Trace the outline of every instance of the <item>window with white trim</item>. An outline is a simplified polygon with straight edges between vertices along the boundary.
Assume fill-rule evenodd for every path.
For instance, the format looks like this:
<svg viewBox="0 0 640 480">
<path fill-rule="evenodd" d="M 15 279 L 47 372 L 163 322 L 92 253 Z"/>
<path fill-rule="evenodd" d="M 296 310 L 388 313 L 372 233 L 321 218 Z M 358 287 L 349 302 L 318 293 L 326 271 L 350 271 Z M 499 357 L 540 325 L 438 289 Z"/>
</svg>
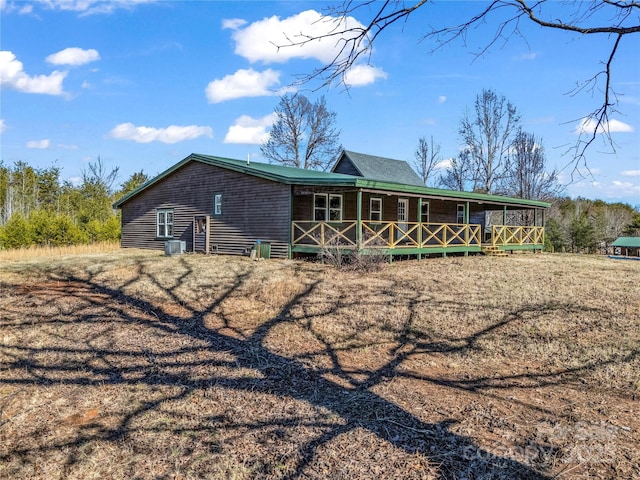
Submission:
<svg viewBox="0 0 640 480">
<path fill-rule="evenodd" d="M 464 224 L 465 222 L 465 205 L 463 204 L 458 204 L 457 207 L 457 224 Z"/>
<path fill-rule="evenodd" d="M 157 209 L 157 237 L 162 238 L 173 238 L 174 217 L 174 213 L 173 209 Z"/>
<path fill-rule="evenodd" d="M 314 209 L 313 216 L 315 221 L 323 221 L 342 222 L 342 195 L 334 194 L 314 194 Z"/>
<path fill-rule="evenodd" d="M 421 206 L 421 212 L 420 221 L 423 223 L 429 223 L 429 202 L 423 200 Z"/>
<path fill-rule="evenodd" d="M 370 200 L 370 220 L 373 221 L 378 222 L 382 221 L 383 215 L 382 217 L 383 209 L 383 203 L 382 198 L 378 197 L 371 197 Z"/>
<path fill-rule="evenodd" d="M 222 194 L 214 194 L 214 198 L 213 205 L 214 206 L 213 211 L 214 215 L 222 215 Z"/>
</svg>

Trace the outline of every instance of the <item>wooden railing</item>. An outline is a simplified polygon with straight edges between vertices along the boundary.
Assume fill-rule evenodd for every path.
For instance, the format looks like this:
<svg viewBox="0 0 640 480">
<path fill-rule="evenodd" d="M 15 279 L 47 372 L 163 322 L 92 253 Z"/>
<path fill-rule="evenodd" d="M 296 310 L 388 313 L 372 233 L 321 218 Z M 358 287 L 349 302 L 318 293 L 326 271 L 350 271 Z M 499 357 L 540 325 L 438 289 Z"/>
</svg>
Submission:
<svg viewBox="0 0 640 480">
<path fill-rule="evenodd" d="M 544 244 L 544 227 L 538 226 L 516 226 L 494 225 L 491 230 L 492 234 L 492 244 L 497 246 L 520 245 L 540 245 Z"/>
<path fill-rule="evenodd" d="M 347 247 L 356 247 L 356 221 L 340 222 L 338 223 L 330 222 L 297 221 L 292 223 L 292 241 L 293 245 L 307 245 L 316 246 L 339 245 Z"/>
<path fill-rule="evenodd" d="M 481 225 L 405 222 L 383 222 L 361 221 L 360 247 L 365 249 L 384 248 L 398 249 L 419 248 L 424 249 L 457 246 L 481 246 Z M 293 245 L 324 246 L 339 246 L 349 248 L 358 247 L 357 221 L 347 221 L 339 223 L 329 222 L 295 221 L 292 225 L 292 239 Z"/>
</svg>

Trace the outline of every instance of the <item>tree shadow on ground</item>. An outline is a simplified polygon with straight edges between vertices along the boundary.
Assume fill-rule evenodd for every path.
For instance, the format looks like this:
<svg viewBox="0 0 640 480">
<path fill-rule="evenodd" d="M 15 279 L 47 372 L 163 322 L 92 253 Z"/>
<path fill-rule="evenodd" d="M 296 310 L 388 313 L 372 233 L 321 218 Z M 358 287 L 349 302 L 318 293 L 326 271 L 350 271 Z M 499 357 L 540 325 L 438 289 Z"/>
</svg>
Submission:
<svg viewBox="0 0 640 480">
<path fill-rule="evenodd" d="M 88 414 L 67 420 L 79 428 L 65 437 L 0 450 L 0 461 L 15 464 L 31 464 L 35 457 L 54 451 L 65 452 L 64 476 L 70 474 L 91 455 L 87 446 L 98 441 L 118 445 L 142 428 L 149 435 L 164 433 L 204 438 L 211 456 L 224 450 L 228 440 L 278 445 L 278 461 L 253 459 L 249 476 L 263 478 L 320 478 L 324 473 L 335 478 L 347 477 L 338 461 L 321 458 L 330 443 L 360 432 L 409 455 L 424 458 L 423 468 L 405 474 L 405 478 L 496 478 L 547 479 L 554 448 L 542 445 L 530 459 L 503 450 L 482 448 L 469 437 L 453 432 L 454 419 L 426 422 L 393 401 L 376 393 L 377 388 L 398 375 L 469 394 L 509 387 L 526 379 L 529 389 L 570 381 L 578 375 L 603 365 L 596 361 L 561 371 L 460 379 L 411 374 L 401 368 L 409 358 L 427 353 L 462 354 L 473 350 L 481 338 L 518 320 L 524 313 L 530 314 L 562 306 L 532 305 L 512 312 L 472 335 L 453 338 L 437 338 L 412 329 L 414 306 L 409 298 L 404 327 L 395 333 L 395 345 L 390 359 L 377 367 L 355 371 L 343 367 L 337 347 L 313 330 L 311 319 L 349 310 L 349 302 L 342 297 L 325 303 L 321 312 L 310 313 L 305 303 L 316 297 L 322 280 L 308 281 L 267 321 L 248 332 L 226 317 L 222 304 L 240 293 L 252 276 L 251 263 L 235 274 L 232 282 L 215 290 L 208 302 L 194 307 L 180 294 L 186 279 L 198 274 L 188 262 L 182 262 L 183 273 L 171 282 L 139 264 L 136 277 L 115 285 L 99 279 L 100 270 L 91 274 L 50 272 L 44 284 L 26 287 L 19 303 L 9 304 L 6 319 L 18 319 L 31 303 L 56 301 L 61 305 L 52 315 L 21 322 L 5 321 L 1 328 L 25 329 L 46 325 L 52 339 L 4 348 L 4 365 L 0 375 L 0 387 L 61 386 L 79 388 L 109 386 L 150 389 L 153 393 L 139 404 L 133 404 L 110 425 L 94 423 Z M 234 411 L 185 413 L 171 405 L 218 396 L 229 404 L 248 395 L 274 399 L 269 405 L 301 403 L 313 409 L 314 414 L 276 413 L 259 417 Z M 326 367 L 275 352 L 266 341 L 275 330 L 296 325 L 324 346 L 322 354 L 329 360 Z M 162 292 L 164 301 L 126 293 L 130 285 L 140 281 Z M 125 345 L 117 341 L 118 329 L 141 334 L 142 342 Z M 153 411 L 168 418 L 167 424 L 143 425 Z M 56 338 L 57 330 L 69 337 L 69 328 L 78 334 L 78 341 Z M 211 329 L 205 319 L 215 316 L 221 326 Z M 221 440 L 218 432 L 222 429 L 235 433 Z M 376 473 L 361 471 L 362 478 Z M 184 463 L 177 471 L 190 469 Z M 146 477 L 139 471 L 132 476 Z"/>
</svg>

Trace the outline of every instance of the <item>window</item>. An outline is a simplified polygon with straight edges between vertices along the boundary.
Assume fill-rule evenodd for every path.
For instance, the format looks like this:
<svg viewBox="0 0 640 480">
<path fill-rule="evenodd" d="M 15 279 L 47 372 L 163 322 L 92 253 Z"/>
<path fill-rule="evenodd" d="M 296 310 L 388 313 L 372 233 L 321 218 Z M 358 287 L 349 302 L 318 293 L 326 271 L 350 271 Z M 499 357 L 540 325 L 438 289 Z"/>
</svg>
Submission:
<svg viewBox="0 0 640 480">
<path fill-rule="evenodd" d="M 342 195 L 329 195 L 329 217 L 330 221 L 342 222 Z"/>
<path fill-rule="evenodd" d="M 314 221 L 325 221 L 342 222 L 342 195 L 330 194 L 314 194 Z"/>
<path fill-rule="evenodd" d="M 173 238 L 174 214 L 173 209 L 157 209 L 157 236 L 164 238 Z"/>
<path fill-rule="evenodd" d="M 370 220 L 378 222 L 382 221 L 382 198 L 374 197 L 370 199 Z"/>
<path fill-rule="evenodd" d="M 463 204 L 458 204 L 457 207 L 457 223 L 460 224 L 464 224 L 465 222 L 465 205 Z"/>
<path fill-rule="evenodd" d="M 222 213 L 222 194 L 214 194 L 214 198 L 213 207 L 214 205 L 213 211 L 214 215 L 221 215 Z"/>
<path fill-rule="evenodd" d="M 314 194 L 314 221 L 325 221 L 327 218 L 327 195 L 323 194 Z"/>
<path fill-rule="evenodd" d="M 429 223 L 429 202 L 423 200 L 421 206 L 421 214 L 420 221 L 423 223 Z"/>
</svg>

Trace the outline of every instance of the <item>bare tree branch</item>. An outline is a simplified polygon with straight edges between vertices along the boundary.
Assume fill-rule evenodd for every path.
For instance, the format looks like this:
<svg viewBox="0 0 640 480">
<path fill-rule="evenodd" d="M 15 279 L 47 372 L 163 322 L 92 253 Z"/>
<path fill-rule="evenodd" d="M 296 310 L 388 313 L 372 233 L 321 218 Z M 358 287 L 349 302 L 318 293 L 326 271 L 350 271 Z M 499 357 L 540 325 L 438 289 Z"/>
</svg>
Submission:
<svg viewBox="0 0 640 480">
<path fill-rule="evenodd" d="M 570 7 L 560 11 L 555 7 L 559 4 L 550 0 L 495 0 L 483 4 L 479 12 L 470 14 L 469 19 L 461 23 L 440 27 L 426 26 L 422 41 L 433 41 L 432 52 L 459 40 L 466 46 L 468 34 L 476 28 L 483 27 L 493 29 L 493 33 L 484 37 L 481 50 L 475 53 L 475 58 L 480 57 L 499 41 L 508 41 L 514 34 L 526 40 L 519 27 L 522 21 L 531 22 L 544 28 L 582 35 L 614 36 L 615 40 L 610 47 L 605 69 L 579 85 L 574 93 L 590 86 L 595 89 L 600 78 L 604 77 L 605 85 L 602 91 L 602 104 L 583 119 L 596 127 L 593 131 L 583 132 L 573 149 L 573 163 L 577 169 L 581 161 L 586 167 L 586 152 L 598 133 L 605 133 L 612 148 L 613 143 L 609 134 L 608 122 L 617 105 L 616 95 L 612 87 L 612 63 L 620 47 L 622 38 L 629 35 L 640 33 L 640 2 L 628 0 L 606 0 L 587 2 L 580 1 L 570 2 Z M 302 45 L 325 38 L 336 38 L 336 53 L 331 62 L 301 77 L 300 84 L 319 79 L 323 88 L 340 81 L 348 90 L 345 77 L 350 68 L 364 60 L 368 63 L 375 43 L 380 40 L 382 33 L 401 21 L 407 22 L 421 13 L 431 13 L 436 8 L 434 1 L 422 0 L 410 6 L 399 0 L 355 2 L 351 0 L 345 0 L 340 6 L 327 9 L 323 21 L 332 22 L 333 26 L 328 33 L 320 36 L 312 36 L 302 33 L 290 39 L 290 44 L 279 47 Z M 356 13 L 370 18 L 366 23 L 348 22 Z"/>
</svg>

